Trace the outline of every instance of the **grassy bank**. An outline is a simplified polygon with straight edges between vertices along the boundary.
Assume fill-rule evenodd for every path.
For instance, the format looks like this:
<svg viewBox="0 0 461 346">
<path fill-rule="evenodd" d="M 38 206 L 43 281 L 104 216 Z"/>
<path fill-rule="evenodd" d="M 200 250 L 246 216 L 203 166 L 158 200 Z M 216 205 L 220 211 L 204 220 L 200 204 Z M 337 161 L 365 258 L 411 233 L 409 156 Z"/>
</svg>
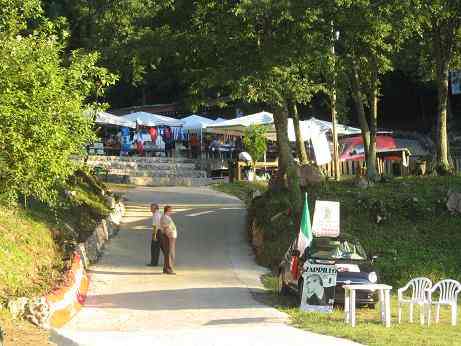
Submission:
<svg viewBox="0 0 461 346">
<path fill-rule="evenodd" d="M 0 325 L 5 333 L 5 345 L 47 345 L 47 333 L 35 327 L 27 321 L 14 320 L 6 310 L 6 304 L 9 299 L 23 296 L 30 297 L 42 295 L 51 290 L 60 280 L 65 264 L 64 258 L 60 248 L 56 245 L 50 225 L 37 212 L 27 211 L 17 208 L 0 207 L 0 303 Z"/>
<path fill-rule="evenodd" d="M 365 189 L 361 189 L 353 185 L 352 181 L 339 183 L 331 182 L 307 188 L 310 212 L 313 216 L 315 200 L 332 200 L 341 202 L 341 232 L 358 238 L 369 254 L 379 256 L 376 264 L 382 281 L 395 286 L 403 286 L 411 277 L 425 276 L 434 281 L 449 277 L 461 281 L 459 246 L 461 242 L 461 215 L 452 215 L 446 208 L 447 194 L 449 190 L 461 190 L 461 177 L 416 177 L 397 179 Z M 269 193 L 257 200 L 249 207 L 249 215 L 264 232 L 264 245 L 258 261 L 262 264 L 272 268 L 277 265 L 288 244 L 297 234 L 296 217 L 283 214 L 275 220 L 271 217 L 290 207 L 285 193 Z"/>
<path fill-rule="evenodd" d="M 237 197 L 248 205 L 251 201 L 252 195 L 256 190 L 263 192 L 267 191 L 267 184 L 263 182 L 256 182 L 252 183 L 240 181 L 241 182 L 227 183 L 221 183 L 213 185 L 212 184 L 212 188 L 218 191 L 232 195 Z"/>
<path fill-rule="evenodd" d="M 446 205 L 448 190 L 461 191 L 461 177 L 414 177 L 395 179 L 364 189 L 356 187 L 352 181 L 326 183 L 306 188 L 311 216 L 313 216 L 315 200 L 332 200 L 341 202 L 341 231 L 359 239 L 370 255 L 379 255 L 376 266 L 380 276 L 381 282 L 392 285 L 394 293 L 410 279 L 417 276 L 426 276 L 434 282 L 444 278 L 450 278 L 461 281 L 459 246 L 461 242 L 461 215 L 448 212 Z M 396 325 L 397 305 L 394 295 L 392 312 L 393 326 L 388 330 L 379 323 L 378 310 L 359 309 L 357 313 L 358 324 L 355 329 L 344 324 L 344 311 L 337 309 L 331 314 L 303 313 L 295 306 L 294 299 L 272 295 L 271 303 L 289 314 L 294 325 L 300 328 L 324 334 L 346 338 L 370 345 L 459 345 L 461 338 L 461 328 L 449 326 L 449 311 L 443 311 L 441 325 L 428 328 L 406 322 L 401 325 Z M 249 225 L 256 225 L 262 232 L 264 239 L 263 245 L 257 253 L 257 261 L 261 264 L 275 269 L 289 244 L 297 236 L 298 228 L 296 221 L 297 212 L 287 213 L 291 206 L 286 191 L 276 193 L 269 191 L 263 196 L 253 201 L 249 206 Z M 245 195 L 247 187 L 235 185 L 220 189 L 238 196 Z M 267 276 L 265 284 L 270 289 L 274 288 L 275 278 Z"/>
<path fill-rule="evenodd" d="M 54 242 L 53 235 L 47 223 L 42 221 L 36 214 L 15 208 L 0 207 L 0 298 L 4 304 L 7 298 L 13 296 L 32 296 L 48 290 L 59 277 L 64 265 L 61 252 Z"/>
<path fill-rule="evenodd" d="M 53 208 L 36 201 L 31 200 L 26 207 L 0 205 L 0 325 L 6 333 L 6 345 L 48 345 L 47 338 L 47 333 L 36 328 L 28 322 L 13 319 L 6 310 L 8 300 L 20 297 L 31 297 L 42 296 L 61 283 L 62 274 L 69 265 L 70 255 L 78 242 L 84 241 L 91 233 L 97 223 L 110 213 L 110 208 L 103 194 L 104 186 L 97 181 L 82 172 L 78 172 L 69 182 L 67 191 L 62 192 L 59 203 Z"/>
</svg>

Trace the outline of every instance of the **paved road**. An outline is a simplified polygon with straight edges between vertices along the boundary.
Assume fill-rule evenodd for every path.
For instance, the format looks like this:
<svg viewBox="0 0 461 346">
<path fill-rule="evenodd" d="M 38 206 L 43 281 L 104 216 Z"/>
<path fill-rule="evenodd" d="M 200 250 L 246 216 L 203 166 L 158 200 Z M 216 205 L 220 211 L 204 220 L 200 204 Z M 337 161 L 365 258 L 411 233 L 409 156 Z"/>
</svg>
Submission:
<svg viewBox="0 0 461 346">
<path fill-rule="evenodd" d="M 60 345 L 240 345 L 353 345 L 348 341 L 301 331 L 288 326 L 286 315 L 262 303 L 257 297 L 262 295 L 263 289 L 259 279 L 266 270 L 254 264 L 251 252 L 245 241 L 245 210 L 238 199 L 204 188 L 163 187 L 129 189 L 126 194 L 127 211 L 119 235 L 110 242 L 102 259 L 91 271 L 91 288 L 85 307 L 66 327 L 52 333 L 52 341 Z M 154 268 L 148 267 L 150 219 L 149 204 L 152 202 L 172 205 L 175 211 L 173 216 L 178 228 L 176 276 L 162 275 L 162 267 Z"/>
</svg>

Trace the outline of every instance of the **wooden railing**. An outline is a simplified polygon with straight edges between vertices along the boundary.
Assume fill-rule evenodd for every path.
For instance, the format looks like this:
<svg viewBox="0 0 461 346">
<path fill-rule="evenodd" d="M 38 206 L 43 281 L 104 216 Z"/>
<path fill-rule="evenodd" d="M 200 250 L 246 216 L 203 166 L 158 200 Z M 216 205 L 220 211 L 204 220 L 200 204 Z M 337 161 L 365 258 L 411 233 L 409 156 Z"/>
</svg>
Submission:
<svg viewBox="0 0 461 346">
<path fill-rule="evenodd" d="M 393 161 L 389 160 L 377 159 L 377 166 L 378 174 L 382 175 L 391 176 L 407 176 L 414 172 L 416 164 L 414 162 L 410 161 L 409 165 L 406 166 L 402 164 L 402 161 Z M 341 176 L 353 176 L 362 175 L 365 170 L 365 162 L 362 160 L 353 161 L 342 161 L 339 163 L 340 173 Z M 332 162 L 325 165 L 320 166 L 320 169 L 329 177 L 334 177 L 334 166 Z"/>
<path fill-rule="evenodd" d="M 413 174 L 419 174 L 416 160 L 410 160 L 408 165 L 404 165 L 402 160 L 399 161 L 395 160 L 384 160 L 378 157 L 377 162 L 377 170 L 380 175 L 391 176 L 409 176 Z M 339 165 L 341 176 L 353 176 L 362 175 L 365 170 L 365 163 L 362 159 L 357 161 L 341 161 Z M 256 168 L 259 169 L 277 170 L 278 164 L 276 160 L 272 162 L 256 162 Z M 246 167 L 248 163 L 239 161 L 235 169 L 234 176 L 236 180 L 242 180 L 242 168 Z M 334 167 L 332 162 L 328 164 L 320 166 L 320 169 L 329 177 L 334 177 Z M 454 167 L 456 172 L 461 173 L 461 157 L 454 157 L 453 160 Z"/>
</svg>

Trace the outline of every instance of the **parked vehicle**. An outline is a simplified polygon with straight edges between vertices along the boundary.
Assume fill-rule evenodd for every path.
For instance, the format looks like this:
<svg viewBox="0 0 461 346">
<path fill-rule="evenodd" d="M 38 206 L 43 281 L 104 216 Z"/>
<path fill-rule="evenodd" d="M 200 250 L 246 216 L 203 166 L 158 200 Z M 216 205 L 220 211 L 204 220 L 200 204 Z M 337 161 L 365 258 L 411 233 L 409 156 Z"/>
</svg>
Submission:
<svg viewBox="0 0 461 346">
<path fill-rule="evenodd" d="M 307 263 L 335 265 L 338 271 L 335 294 L 335 303 L 344 304 L 345 295 L 342 286 L 346 284 L 369 284 L 378 282 L 378 276 L 373 267 L 373 263 L 376 257 L 370 258 L 357 239 L 348 239 L 343 237 L 333 238 L 320 237 L 314 238 L 311 244 L 301 256 L 296 248 L 296 240 L 293 241 L 290 247 L 286 252 L 279 266 L 278 279 L 278 286 L 279 294 L 295 293 L 300 299 L 302 295 L 303 282 L 302 273 Z M 366 305 L 373 307 L 377 300 L 376 294 L 371 291 L 358 291 L 356 298 L 357 305 Z M 290 269 L 292 256 L 298 256 L 299 273 L 302 274 L 298 277 L 294 277 Z"/>
</svg>

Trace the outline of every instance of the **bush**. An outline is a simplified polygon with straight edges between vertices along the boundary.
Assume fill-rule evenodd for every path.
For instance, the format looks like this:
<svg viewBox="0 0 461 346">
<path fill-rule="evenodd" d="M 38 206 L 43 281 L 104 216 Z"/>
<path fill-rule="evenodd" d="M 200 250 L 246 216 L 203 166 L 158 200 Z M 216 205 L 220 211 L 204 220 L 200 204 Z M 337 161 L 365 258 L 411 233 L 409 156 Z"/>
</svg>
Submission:
<svg viewBox="0 0 461 346">
<path fill-rule="evenodd" d="M 56 202 L 59 187 L 77 168 L 71 159 L 72 155 L 82 153 L 85 144 L 93 138 L 93 120 L 87 115 L 85 103 L 88 96 L 93 95 L 97 84 L 104 86 L 113 81 L 113 76 L 107 74 L 105 69 L 95 67 L 98 58 L 97 54 L 84 55 L 79 52 L 73 52 L 69 63 L 65 66 L 63 59 L 63 48 L 52 35 L 39 33 L 28 36 L 4 36 L 0 34 L 0 147 L 3 163 L 0 168 L 2 180 L 0 194 L 11 196 L 22 196 L 26 199 L 32 197 L 51 204 Z"/>
<path fill-rule="evenodd" d="M 269 190 L 260 197 L 254 199 L 249 208 L 248 215 L 250 226 L 255 221 L 257 227 L 263 230 L 264 240 L 263 246 L 257 258 L 259 264 L 272 268 L 278 265 L 282 256 L 287 249 L 289 244 L 297 234 L 295 220 L 297 219 L 293 215 L 293 204 L 290 199 L 290 194 L 286 189 L 277 191 Z"/>
</svg>

